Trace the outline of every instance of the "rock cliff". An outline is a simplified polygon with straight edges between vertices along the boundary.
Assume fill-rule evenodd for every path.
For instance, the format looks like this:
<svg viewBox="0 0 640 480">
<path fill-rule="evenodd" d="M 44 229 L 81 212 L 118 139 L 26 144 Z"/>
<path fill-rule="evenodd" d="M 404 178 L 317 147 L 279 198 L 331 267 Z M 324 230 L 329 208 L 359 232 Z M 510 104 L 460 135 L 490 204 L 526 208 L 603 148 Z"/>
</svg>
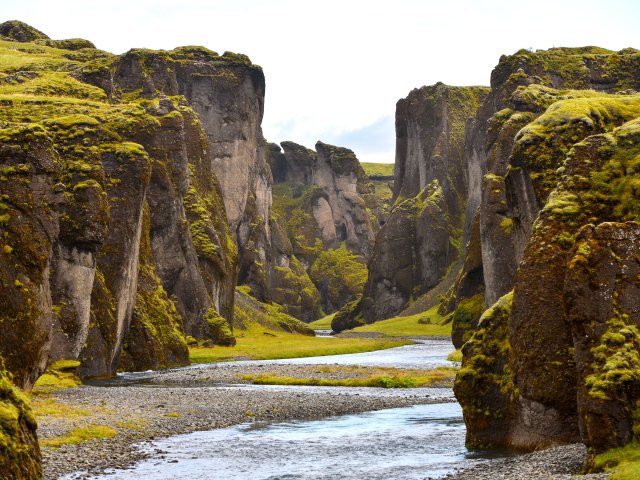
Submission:
<svg viewBox="0 0 640 480">
<path fill-rule="evenodd" d="M 84 40 L 52 41 L 22 23 L 3 23 L 2 55 L 12 55 L 12 60 L 0 75 L 0 160 L 2 195 L 0 206 L 2 299 L 0 351 L 17 385 L 29 389 L 49 362 L 61 359 L 81 359 L 80 376 L 111 376 L 117 368 L 148 369 L 187 364 L 186 335 L 225 343 L 219 321 L 232 322 L 237 258 L 236 240 L 243 246 L 248 245 L 247 226 L 256 216 L 269 219 L 271 175 L 260 129 L 264 96 L 264 76 L 245 56 L 228 53 L 222 56 L 200 47 L 185 47 L 170 51 L 132 50 L 119 57 L 100 51 Z M 46 63 L 34 63 L 33 56 L 45 54 Z M 268 219 L 262 228 L 269 233 Z"/>
<path fill-rule="evenodd" d="M 36 435 L 37 426 L 26 396 L 19 391 L 12 383 L 3 366 L 0 372 L 0 473 L 3 478 L 25 480 L 37 479 L 42 477 L 41 457 L 40 450 Z"/>
<path fill-rule="evenodd" d="M 471 340 L 464 347 L 463 367 L 456 381 L 455 391 L 462 404 L 468 428 L 467 443 L 476 446 L 504 446 L 532 449 L 583 439 L 594 453 L 629 441 L 633 416 L 625 386 L 624 367 L 606 363 L 604 352 L 611 346 L 614 357 L 616 348 L 608 339 L 623 330 L 621 343 L 633 353 L 633 309 L 637 307 L 626 293 L 636 287 L 627 273 L 635 268 L 630 256 L 634 243 L 634 223 L 600 223 L 636 220 L 631 204 L 633 173 L 627 163 L 635 154 L 639 96 L 632 91 L 640 86 L 638 72 L 640 57 L 633 49 L 616 53 L 590 47 L 585 49 L 555 49 L 545 52 L 522 52 L 502 58 L 492 77 L 492 97 L 498 111 L 489 118 L 483 146 L 487 170 L 480 196 L 480 226 L 482 242 L 482 264 L 487 304 L 498 302 L 484 313 Z M 619 289 L 606 280 L 617 273 Z M 617 308 L 618 296 L 625 308 Z M 504 87 L 510 83 L 519 84 L 514 88 Z M 591 245 L 595 256 L 588 254 Z"/>
<path fill-rule="evenodd" d="M 396 162 L 394 188 L 394 208 L 378 236 L 368 265 L 369 273 L 363 296 L 361 309 L 366 323 L 396 315 L 414 299 L 438 285 L 447 274 L 462 252 L 465 205 L 470 182 L 467 161 L 464 155 L 465 126 L 475 116 L 478 108 L 489 91 L 483 87 L 454 87 L 439 84 L 412 91 L 408 97 L 399 101 L 396 107 Z"/>
<path fill-rule="evenodd" d="M 367 273 L 364 265 L 372 249 L 379 222 L 373 211 L 378 207 L 379 202 L 372 185 L 352 150 L 317 142 L 315 151 L 291 142 L 282 142 L 281 147 L 270 144 L 270 163 L 274 179 L 274 204 L 273 223 L 278 226 L 272 230 L 273 246 L 280 245 L 274 253 L 270 277 L 272 300 L 283 305 L 288 313 L 306 321 L 320 317 L 320 307 L 326 313 L 333 313 L 360 294 Z"/>
</svg>

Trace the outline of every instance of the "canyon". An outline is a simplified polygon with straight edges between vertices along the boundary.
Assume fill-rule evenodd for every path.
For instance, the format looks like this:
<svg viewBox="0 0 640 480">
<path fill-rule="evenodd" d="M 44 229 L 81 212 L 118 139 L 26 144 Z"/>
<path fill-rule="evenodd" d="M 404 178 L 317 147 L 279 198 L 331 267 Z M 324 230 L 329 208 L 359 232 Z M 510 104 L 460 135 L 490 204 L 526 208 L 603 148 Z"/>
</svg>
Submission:
<svg viewBox="0 0 640 480">
<path fill-rule="evenodd" d="M 188 365 L 188 344 L 234 345 L 234 329 L 251 316 L 276 317 L 283 329 L 312 335 L 306 323 L 335 312 L 332 327 L 336 332 L 396 316 L 419 313 L 435 307 L 451 326 L 453 343 L 464 355 L 453 389 L 463 410 L 469 448 L 507 448 L 527 451 L 582 441 L 589 449 L 588 469 L 596 455 L 637 440 L 640 387 L 640 288 L 639 278 L 640 52 L 630 48 L 616 52 L 596 47 L 523 50 L 500 58 L 487 87 L 453 87 L 440 83 L 415 89 L 396 104 L 396 151 L 394 179 L 377 181 L 366 173 L 352 150 L 318 141 L 313 150 L 292 141 L 267 142 L 261 129 L 266 88 L 264 72 L 245 55 L 227 52 L 221 55 L 204 47 L 179 47 L 169 51 L 134 49 L 120 55 L 109 54 L 83 39 L 56 40 L 19 21 L 0 24 L 0 97 L 0 372 L 0 473 L 10 478 L 38 478 L 41 473 L 35 422 L 24 394 L 52 364 L 74 361 L 80 378 L 108 378 L 123 370 L 136 371 Z"/>
</svg>

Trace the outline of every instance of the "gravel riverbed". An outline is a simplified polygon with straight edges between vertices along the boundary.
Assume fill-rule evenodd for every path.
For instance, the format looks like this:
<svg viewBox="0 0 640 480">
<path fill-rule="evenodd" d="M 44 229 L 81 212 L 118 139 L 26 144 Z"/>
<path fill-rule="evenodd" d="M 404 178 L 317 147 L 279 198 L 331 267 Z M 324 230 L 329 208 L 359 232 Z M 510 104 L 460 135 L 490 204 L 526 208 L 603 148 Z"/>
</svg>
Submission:
<svg viewBox="0 0 640 480">
<path fill-rule="evenodd" d="M 107 386 L 86 386 L 60 391 L 52 395 L 56 402 L 89 412 L 84 414 L 39 418 L 39 437 L 44 440 L 61 436 L 75 427 L 92 424 L 110 426 L 118 432 L 114 437 L 43 450 L 45 479 L 54 479 L 71 472 L 86 472 L 73 478 L 85 478 L 112 468 L 126 468 L 146 456 L 135 446 L 162 437 L 225 427 L 246 422 L 312 419 L 421 404 L 453 401 L 452 391 L 446 388 L 389 390 L 372 388 L 352 389 L 332 387 L 322 389 L 304 388 L 260 388 L 228 385 L 238 383 L 244 374 L 269 373 L 286 376 L 344 378 L 349 368 L 335 370 L 323 368 L 317 365 L 235 364 L 216 364 L 123 377 Z M 447 475 L 445 480 L 555 480 L 575 478 L 583 466 L 586 453 L 583 445 L 569 445 L 524 455 L 484 461 L 475 466 Z M 576 477 L 585 480 L 603 480 L 609 478 L 608 473 Z M 162 458 L 163 452 L 157 451 L 153 455 Z"/>
<path fill-rule="evenodd" d="M 609 478 L 609 473 L 578 475 L 583 467 L 586 457 L 586 447 L 581 444 L 571 444 L 522 455 L 497 459 L 445 476 L 442 480 L 566 480 L 570 479 L 579 480 L 605 480 Z"/>
<path fill-rule="evenodd" d="M 165 378 L 170 385 L 85 386 L 61 391 L 52 395 L 58 403 L 91 412 L 87 415 L 71 415 L 63 417 L 40 417 L 38 432 L 40 439 L 45 440 L 61 436 L 72 429 L 90 424 L 110 426 L 118 432 L 115 437 L 62 446 L 58 449 L 47 448 L 43 449 L 45 479 L 55 479 L 66 473 L 84 471 L 88 473 L 76 478 L 84 478 L 109 468 L 123 468 L 143 458 L 144 454 L 134 445 L 156 438 L 224 427 L 245 422 L 308 419 L 453 400 L 447 389 L 433 389 L 434 395 L 417 394 L 410 388 L 392 395 L 382 389 L 364 389 L 359 391 L 337 388 L 316 392 L 306 388 L 279 390 L 226 386 L 222 383 L 238 380 L 236 374 L 247 369 L 255 371 L 255 367 L 243 366 L 239 368 L 229 366 L 198 369 L 183 369 L 165 373 L 144 381 L 158 383 L 157 378 Z M 270 365 L 268 370 L 288 374 L 304 375 L 310 366 Z"/>
</svg>

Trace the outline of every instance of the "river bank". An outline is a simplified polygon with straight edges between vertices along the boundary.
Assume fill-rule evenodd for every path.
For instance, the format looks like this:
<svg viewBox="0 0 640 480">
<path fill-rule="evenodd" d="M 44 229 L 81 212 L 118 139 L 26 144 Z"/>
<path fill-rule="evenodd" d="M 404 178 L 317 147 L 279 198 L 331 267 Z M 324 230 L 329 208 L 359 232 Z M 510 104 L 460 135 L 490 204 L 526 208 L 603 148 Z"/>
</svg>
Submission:
<svg viewBox="0 0 640 480">
<path fill-rule="evenodd" d="M 391 395 L 387 392 L 376 393 L 374 388 L 361 392 L 347 393 L 347 389 L 334 388 L 335 394 L 325 391 L 318 393 L 301 387 L 287 390 L 228 387 L 171 387 L 137 386 L 110 387 L 85 386 L 61 391 L 51 396 L 59 403 L 67 405 L 71 408 L 91 412 L 87 415 L 58 417 L 43 417 L 39 419 L 39 436 L 42 442 L 57 437 L 74 428 L 90 425 L 106 425 L 118 432 L 114 437 L 43 449 L 45 479 L 55 479 L 66 473 L 81 471 L 95 474 L 110 468 L 124 468 L 147 456 L 134 446 L 152 439 L 203 430 L 216 429 L 246 422 L 309 419 L 429 403 L 440 403 L 452 399 L 445 396 L 419 396 L 410 390 L 405 390 L 402 395 Z M 87 474 L 73 478 L 88 478 Z M 442 393 L 443 389 L 433 389 Z"/>
<path fill-rule="evenodd" d="M 610 478 L 610 473 L 579 475 L 584 465 L 586 457 L 586 447 L 581 444 L 571 444 L 522 455 L 493 460 L 439 478 L 439 480 L 564 480 L 572 479 L 577 480 L 606 480 Z M 432 480 L 429 476 L 424 480 Z"/>
<path fill-rule="evenodd" d="M 151 441 L 165 438 L 170 446 L 172 436 L 199 431 L 204 432 L 241 424 L 264 425 L 285 421 L 342 418 L 350 414 L 380 411 L 391 413 L 393 408 L 456 402 L 450 388 L 387 389 L 371 388 L 250 386 L 244 376 L 265 373 L 289 377 L 336 379 L 368 375 L 371 369 L 392 365 L 405 369 L 428 365 L 432 368 L 452 364 L 445 359 L 451 348 L 447 340 L 421 339 L 421 343 L 383 351 L 350 355 L 263 361 L 250 361 L 201 365 L 167 371 L 126 374 L 112 380 L 60 391 L 50 395 L 47 400 L 56 406 L 57 414 L 39 417 L 39 438 L 45 444 L 76 429 L 99 427 L 109 429 L 113 435 L 74 444 L 64 444 L 60 448 L 44 447 L 45 479 L 52 480 L 73 472 L 85 472 L 64 478 L 82 479 L 114 469 L 126 468 L 145 458 L 171 465 L 171 447 L 138 448 L 141 444 L 149 447 Z M 464 430 L 459 430 L 458 440 L 443 447 L 446 452 L 455 444 L 461 456 L 459 466 L 465 468 L 451 473 L 451 464 L 444 470 L 434 470 L 419 461 L 420 478 L 445 478 L 449 480 L 502 479 L 509 480 L 568 479 L 580 472 L 586 452 L 581 445 L 564 446 L 528 455 L 479 461 L 473 454 L 467 457 L 464 448 Z M 607 474 L 579 477 L 586 480 L 602 480 L 608 478 Z M 234 471 L 231 475 L 216 478 L 252 478 Z M 463 428 L 458 406 L 454 424 Z M 419 417 L 409 433 L 423 428 Z M 405 478 L 398 470 L 384 478 Z M 360 478 L 370 478 L 354 471 Z"/>
</svg>

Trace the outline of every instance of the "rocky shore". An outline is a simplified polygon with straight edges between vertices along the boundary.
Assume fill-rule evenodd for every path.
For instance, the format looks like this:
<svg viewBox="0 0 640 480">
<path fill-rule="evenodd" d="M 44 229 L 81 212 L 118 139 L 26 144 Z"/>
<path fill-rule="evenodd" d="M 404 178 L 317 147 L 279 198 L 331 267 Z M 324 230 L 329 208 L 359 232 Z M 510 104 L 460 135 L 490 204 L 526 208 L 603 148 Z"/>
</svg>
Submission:
<svg viewBox="0 0 640 480">
<path fill-rule="evenodd" d="M 562 480 L 570 479 L 579 480 L 605 480 L 609 478 L 609 473 L 604 473 L 583 475 L 579 475 L 583 467 L 586 457 L 586 448 L 581 444 L 570 444 L 527 454 L 488 461 L 468 469 L 445 476 L 442 480 Z M 426 480 L 431 480 L 428 476 Z"/>
<path fill-rule="evenodd" d="M 238 374 L 244 371 L 256 371 L 256 366 L 211 365 L 204 368 L 180 369 L 142 377 L 143 385 L 134 384 L 117 386 L 117 382 L 104 386 L 88 385 L 59 392 L 53 395 L 57 403 L 90 412 L 88 415 L 46 416 L 39 418 L 38 436 L 44 441 L 61 436 L 75 427 L 90 425 L 106 425 L 118 431 L 115 437 L 62 446 L 58 449 L 44 448 L 45 479 L 55 479 L 70 472 L 84 472 L 72 478 L 86 478 L 110 468 L 123 468 L 143 458 L 144 454 L 134 446 L 155 438 L 224 427 L 245 422 L 299 419 L 311 419 L 420 404 L 452 401 L 450 389 L 430 389 L 429 397 L 424 394 L 425 389 L 396 391 L 371 388 L 355 390 L 334 387 L 320 390 L 275 388 L 260 388 L 224 385 L 231 382 L 238 383 Z M 291 375 L 306 375 L 311 366 L 269 365 L 269 370 Z"/>
</svg>

